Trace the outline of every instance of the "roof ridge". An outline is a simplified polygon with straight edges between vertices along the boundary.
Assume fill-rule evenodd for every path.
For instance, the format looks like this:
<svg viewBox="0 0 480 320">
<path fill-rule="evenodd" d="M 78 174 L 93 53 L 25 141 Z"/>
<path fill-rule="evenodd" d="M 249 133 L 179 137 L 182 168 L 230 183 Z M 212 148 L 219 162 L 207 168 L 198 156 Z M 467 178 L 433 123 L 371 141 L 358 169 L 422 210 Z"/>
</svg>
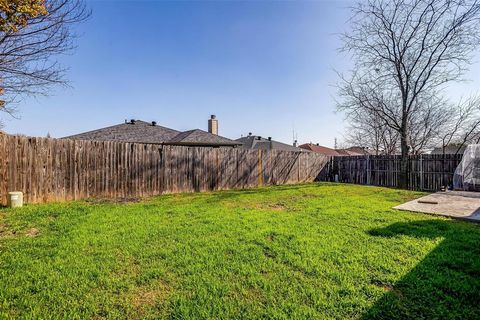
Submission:
<svg viewBox="0 0 480 320">
<path fill-rule="evenodd" d="M 132 125 L 132 123 L 130 122 L 123 122 L 125 123 L 121 123 L 109 126 L 99 128 L 91 130 L 76 134 L 70 135 L 64 137 L 62 138 L 67 138 L 74 137 L 80 135 L 88 134 L 100 131 L 101 130 L 112 129 L 110 128 L 120 127 L 126 125 Z M 154 127 L 161 128 L 173 131 L 180 133 L 180 131 L 167 127 L 159 125 L 155 125 Z M 143 124 L 151 125 L 151 122 L 147 122 L 142 120 L 136 120 L 134 121 L 139 122 Z"/>
<path fill-rule="evenodd" d="M 135 122 L 127 122 L 89 131 L 66 137 L 66 139 L 99 140 L 111 141 L 112 140 L 130 142 L 147 143 L 197 145 L 227 146 L 234 145 L 242 145 L 230 139 L 199 129 L 193 129 L 184 131 L 180 131 L 173 129 L 161 126 L 141 120 L 135 120 Z"/>
<path fill-rule="evenodd" d="M 156 123 L 155 126 L 152 125 L 152 122 L 148 122 L 143 120 L 135 120 L 136 122 L 140 122 L 148 125 L 154 127 L 157 127 L 166 129 L 178 132 L 182 132 L 181 131 L 164 126 L 160 125 L 159 124 L 155 122 Z M 130 124 L 128 123 L 122 123 L 125 124 Z"/>
<path fill-rule="evenodd" d="M 182 136 L 181 140 L 182 140 L 187 137 L 191 135 L 193 132 L 193 130 L 185 130 L 187 131 L 182 131 L 177 134 L 169 140 L 167 141 L 169 142 L 176 141 L 177 137 Z"/>
<path fill-rule="evenodd" d="M 111 128 L 118 127 L 125 124 L 126 123 L 120 123 L 122 124 L 118 124 L 104 127 L 96 129 L 83 132 L 76 134 L 71 135 L 63 137 L 63 138 L 67 138 L 76 136 L 86 134 L 92 133 L 101 130 L 109 129 Z"/>
</svg>

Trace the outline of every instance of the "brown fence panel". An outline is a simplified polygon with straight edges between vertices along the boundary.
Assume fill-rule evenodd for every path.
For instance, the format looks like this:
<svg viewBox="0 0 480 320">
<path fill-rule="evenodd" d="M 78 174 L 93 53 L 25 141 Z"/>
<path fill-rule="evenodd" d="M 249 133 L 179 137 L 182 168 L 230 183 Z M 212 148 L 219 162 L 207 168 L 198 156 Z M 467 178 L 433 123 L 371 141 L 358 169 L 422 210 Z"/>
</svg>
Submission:
<svg viewBox="0 0 480 320">
<path fill-rule="evenodd" d="M 108 198 L 126 198 L 148 196 L 166 193 L 218 190 L 315 181 L 320 175 L 323 168 L 331 163 L 331 158 L 310 152 L 297 152 L 254 150 L 246 150 L 235 148 L 219 148 L 164 146 L 158 145 L 114 142 L 82 141 L 14 136 L 0 134 L 0 204 L 5 204 L 8 191 L 23 191 L 26 203 L 36 203 L 82 199 L 91 197 Z"/>
<path fill-rule="evenodd" d="M 377 156 L 359 156 L 333 157 L 323 168 L 318 180 L 325 181 L 337 181 L 347 183 L 370 185 L 390 187 L 398 187 L 398 179 L 400 168 L 400 156 L 396 155 L 379 155 Z M 409 156 L 409 164 L 408 181 L 409 189 L 423 191 L 435 191 L 440 190 L 442 186 L 452 185 L 454 172 L 462 158 L 462 154 L 446 154 L 444 155 L 415 155 Z"/>
</svg>

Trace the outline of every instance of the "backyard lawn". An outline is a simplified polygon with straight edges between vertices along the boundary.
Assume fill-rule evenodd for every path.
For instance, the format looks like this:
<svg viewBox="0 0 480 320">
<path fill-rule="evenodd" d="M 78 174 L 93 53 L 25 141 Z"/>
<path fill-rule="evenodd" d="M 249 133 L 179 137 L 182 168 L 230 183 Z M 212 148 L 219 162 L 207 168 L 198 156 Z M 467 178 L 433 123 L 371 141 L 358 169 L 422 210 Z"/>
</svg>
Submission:
<svg viewBox="0 0 480 320">
<path fill-rule="evenodd" d="M 407 318 L 478 319 L 480 312 L 480 226 L 431 216 L 391 210 L 392 206 L 422 194 L 382 188 L 320 183 L 307 185 L 264 188 L 252 190 L 158 196 L 138 202 L 120 203 L 94 201 L 28 206 L 18 210 L 0 209 L 0 318 L 62 319 L 141 318 L 202 319 L 249 318 L 296 319 L 360 318 L 403 319 Z"/>
</svg>

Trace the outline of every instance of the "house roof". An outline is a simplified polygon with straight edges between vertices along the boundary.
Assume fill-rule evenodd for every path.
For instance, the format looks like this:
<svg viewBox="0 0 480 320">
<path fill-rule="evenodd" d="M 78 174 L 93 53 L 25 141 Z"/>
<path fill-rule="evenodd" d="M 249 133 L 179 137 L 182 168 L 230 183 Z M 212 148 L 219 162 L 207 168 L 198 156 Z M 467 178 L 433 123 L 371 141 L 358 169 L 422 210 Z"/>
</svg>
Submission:
<svg viewBox="0 0 480 320">
<path fill-rule="evenodd" d="M 115 141 L 155 144 L 184 145 L 219 146 L 234 146 L 239 145 L 239 143 L 229 139 L 216 135 L 197 129 L 183 132 L 157 125 L 153 123 L 137 120 L 132 121 L 79 134 L 65 137 L 65 139 L 84 140 Z"/>
<path fill-rule="evenodd" d="M 269 140 L 260 136 L 248 135 L 250 136 L 242 137 L 235 140 L 242 143 L 242 148 L 246 149 L 263 150 L 273 150 L 294 151 L 299 151 L 303 152 L 306 150 L 273 140 Z"/>
<path fill-rule="evenodd" d="M 451 144 L 446 146 L 445 147 L 445 152 L 442 147 L 438 147 L 433 149 L 430 154 L 454 154 L 458 153 L 459 154 L 463 154 L 466 148 L 466 145 L 460 147 L 459 145 Z"/>
<path fill-rule="evenodd" d="M 133 122 L 128 122 L 82 133 L 65 137 L 66 139 L 85 140 L 117 141 L 128 142 L 145 143 L 160 144 L 168 141 L 180 133 L 180 131 L 156 125 L 144 121 L 136 120 Z"/>
<path fill-rule="evenodd" d="M 241 145 L 241 143 L 210 133 L 199 129 L 195 129 L 179 133 L 165 144 L 188 145 L 197 145 L 201 144 L 210 145 L 223 145 L 227 146 L 229 145 L 234 146 Z"/>
<path fill-rule="evenodd" d="M 337 150 L 330 148 L 314 144 L 308 143 L 310 144 L 303 144 L 298 147 L 308 150 L 325 155 L 332 156 L 337 156 L 341 155 Z"/>
<path fill-rule="evenodd" d="M 332 156 L 350 156 L 367 155 L 372 154 L 370 151 L 364 148 L 360 147 L 352 147 L 344 149 L 334 149 L 323 146 L 317 144 L 307 143 L 309 144 L 304 144 L 300 145 L 300 148 L 302 148 L 325 155 Z"/>
<path fill-rule="evenodd" d="M 373 155 L 374 153 L 367 149 L 366 148 L 357 146 L 353 146 L 345 149 L 337 149 L 337 151 L 340 151 L 344 152 L 349 155 Z"/>
</svg>

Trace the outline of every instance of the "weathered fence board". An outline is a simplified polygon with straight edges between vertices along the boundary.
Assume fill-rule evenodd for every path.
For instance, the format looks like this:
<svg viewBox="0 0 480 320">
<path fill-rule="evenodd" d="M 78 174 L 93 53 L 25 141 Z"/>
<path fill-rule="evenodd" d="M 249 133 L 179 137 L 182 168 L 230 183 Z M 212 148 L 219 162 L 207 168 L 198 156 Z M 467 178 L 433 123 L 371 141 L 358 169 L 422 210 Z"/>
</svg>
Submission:
<svg viewBox="0 0 480 320">
<path fill-rule="evenodd" d="M 398 177 L 400 169 L 400 156 L 396 155 L 381 155 L 377 156 L 364 156 L 334 157 L 330 159 L 320 175 L 320 180 L 325 181 L 334 181 L 336 174 L 339 182 L 390 187 L 398 187 Z M 429 191 L 435 191 L 440 190 L 442 186 L 447 186 L 452 184 L 454 171 L 462 159 L 462 154 L 446 154 L 444 155 L 415 155 L 409 156 L 409 160 L 408 185 L 410 190 Z"/>
<path fill-rule="evenodd" d="M 26 203 L 36 203 L 82 199 L 91 197 L 108 198 L 129 198 L 179 192 L 192 192 L 252 187 L 314 181 L 330 158 L 310 152 L 297 152 L 254 150 L 246 150 L 235 148 L 214 148 L 167 146 L 116 142 L 82 141 L 14 136 L 0 134 L 0 203 L 5 205 L 8 191 L 23 191 Z"/>
</svg>

